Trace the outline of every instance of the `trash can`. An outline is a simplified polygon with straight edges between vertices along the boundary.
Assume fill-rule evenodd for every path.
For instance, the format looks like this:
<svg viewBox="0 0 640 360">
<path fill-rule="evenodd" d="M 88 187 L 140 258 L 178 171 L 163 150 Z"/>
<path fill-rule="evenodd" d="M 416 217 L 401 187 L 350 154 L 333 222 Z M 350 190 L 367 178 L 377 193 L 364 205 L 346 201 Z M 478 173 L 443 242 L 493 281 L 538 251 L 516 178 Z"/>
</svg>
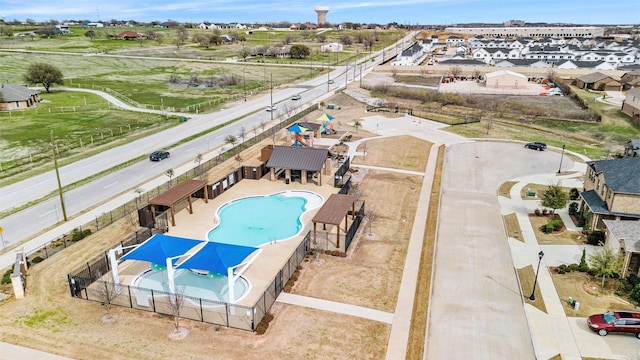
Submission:
<svg viewBox="0 0 640 360">
<path fill-rule="evenodd" d="M 285 179 L 285 184 L 289 185 L 288 184 L 290 183 L 290 179 L 288 178 Z"/>
</svg>

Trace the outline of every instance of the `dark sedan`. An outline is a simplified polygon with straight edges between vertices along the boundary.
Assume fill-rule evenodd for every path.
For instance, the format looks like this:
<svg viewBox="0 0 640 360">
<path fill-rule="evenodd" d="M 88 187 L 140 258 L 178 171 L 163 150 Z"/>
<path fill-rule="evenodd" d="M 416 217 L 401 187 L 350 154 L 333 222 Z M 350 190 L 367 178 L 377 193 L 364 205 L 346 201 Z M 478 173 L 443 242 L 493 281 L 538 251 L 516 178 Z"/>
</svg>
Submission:
<svg viewBox="0 0 640 360">
<path fill-rule="evenodd" d="M 602 314 L 597 314 L 589 316 L 588 321 L 588 325 L 590 329 L 596 332 L 601 336 L 605 336 L 611 332 L 631 333 L 640 339 L 640 313 L 625 311 L 612 311 Z"/>
<path fill-rule="evenodd" d="M 548 146 L 544 143 L 540 142 L 532 142 L 525 144 L 524 147 L 527 148 L 540 151 L 544 151 L 547 147 Z"/>
<path fill-rule="evenodd" d="M 160 161 L 162 160 L 170 157 L 170 153 L 166 151 L 155 151 L 150 154 L 150 160 L 153 161 Z"/>
</svg>

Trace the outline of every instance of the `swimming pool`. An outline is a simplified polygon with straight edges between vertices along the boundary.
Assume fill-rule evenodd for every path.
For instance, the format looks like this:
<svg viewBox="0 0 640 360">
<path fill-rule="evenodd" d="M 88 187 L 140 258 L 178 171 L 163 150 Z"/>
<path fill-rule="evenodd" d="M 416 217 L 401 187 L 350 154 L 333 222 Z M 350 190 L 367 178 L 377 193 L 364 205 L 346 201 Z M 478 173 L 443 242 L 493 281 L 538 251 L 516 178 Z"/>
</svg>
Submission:
<svg viewBox="0 0 640 360">
<path fill-rule="evenodd" d="M 266 243 L 288 239 L 298 234 L 302 229 L 301 217 L 305 212 L 320 206 L 324 199 L 316 193 L 305 191 L 287 191 L 265 196 L 246 197 L 226 203 L 219 208 L 216 214 L 219 225 L 207 233 L 208 240 L 223 243 L 257 247 Z"/>
<path fill-rule="evenodd" d="M 183 290 L 183 294 L 190 297 L 223 302 L 229 302 L 228 286 L 228 277 L 224 275 L 212 273 L 207 274 L 185 269 L 179 269 L 175 271 L 175 283 L 176 289 Z M 139 288 L 140 293 L 136 294 L 137 297 L 144 296 L 150 296 L 151 292 L 146 290 L 160 291 L 170 293 L 166 270 L 148 270 L 137 277 L 132 286 Z M 234 284 L 234 295 L 236 302 L 249 290 L 249 283 L 244 277 L 238 277 Z"/>
</svg>

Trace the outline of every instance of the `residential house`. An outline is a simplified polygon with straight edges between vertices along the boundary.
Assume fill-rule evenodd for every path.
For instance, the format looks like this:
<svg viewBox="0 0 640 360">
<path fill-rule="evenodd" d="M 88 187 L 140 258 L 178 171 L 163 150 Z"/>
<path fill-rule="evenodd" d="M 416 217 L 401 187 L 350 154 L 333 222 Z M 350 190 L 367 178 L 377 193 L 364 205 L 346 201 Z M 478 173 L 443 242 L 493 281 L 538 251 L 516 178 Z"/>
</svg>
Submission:
<svg viewBox="0 0 640 360">
<path fill-rule="evenodd" d="M 625 73 L 622 75 L 621 80 L 623 88 L 623 90 L 625 90 L 633 88 L 640 87 L 640 70 L 634 70 Z"/>
<path fill-rule="evenodd" d="M 619 91 L 621 87 L 620 81 L 598 72 L 587 74 L 575 79 L 577 87 L 584 89 L 616 91 Z"/>
<path fill-rule="evenodd" d="M 10 84 L 0 84 L 0 111 L 24 109 L 34 106 L 37 103 L 41 101 L 38 91 L 30 89 L 24 85 Z"/>
<path fill-rule="evenodd" d="M 132 40 L 145 39 L 146 35 L 143 34 L 135 31 L 128 30 L 120 33 L 116 35 L 116 39 L 123 40 Z"/>
<path fill-rule="evenodd" d="M 604 246 L 614 251 L 614 253 L 619 253 L 623 258 L 621 278 L 625 278 L 631 275 L 640 276 L 640 221 L 634 220 L 608 220 L 603 220 L 606 231 Z"/>
<path fill-rule="evenodd" d="M 451 36 L 447 38 L 445 42 L 446 42 L 447 46 L 452 47 L 454 47 L 464 45 L 465 41 L 465 39 L 461 37 L 455 36 Z"/>
<path fill-rule="evenodd" d="M 640 87 L 636 87 L 631 89 L 627 91 L 625 98 L 623 101 L 621 110 L 632 118 L 633 123 L 640 125 Z"/>
<path fill-rule="evenodd" d="M 640 140 L 630 140 L 625 144 L 624 149 L 624 157 L 640 157 Z"/>
<path fill-rule="evenodd" d="M 565 60 L 556 63 L 554 67 L 561 69 L 572 69 L 585 68 L 585 69 L 589 68 L 599 70 L 615 70 L 615 66 L 609 63 L 602 61 L 587 61 L 569 60 Z"/>
<path fill-rule="evenodd" d="M 500 61 L 495 63 L 495 67 L 522 67 L 543 68 L 549 68 L 550 64 L 545 61 L 534 59 L 508 59 Z"/>
<path fill-rule="evenodd" d="M 594 230 L 605 228 L 603 220 L 636 220 L 640 219 L 640 171 L 640 158 L 634 157 L 626 157 L 616 159 L 593 161 L 588 161 L 583 186 L 583 190 L 580 194 L 580 212 L 586 220 L 585 228 Z"/>
<path fill-rule="evenodd" d="M 417 43 L 414 43 L 408 48 L 404 50 L 398 55 L 396 59 L 393 63 L 393 65 L 402 66 L 407 66 L 416 65 L 420 64 L 425 57 L 426 56 L 421 45 Z"/>
</svg>

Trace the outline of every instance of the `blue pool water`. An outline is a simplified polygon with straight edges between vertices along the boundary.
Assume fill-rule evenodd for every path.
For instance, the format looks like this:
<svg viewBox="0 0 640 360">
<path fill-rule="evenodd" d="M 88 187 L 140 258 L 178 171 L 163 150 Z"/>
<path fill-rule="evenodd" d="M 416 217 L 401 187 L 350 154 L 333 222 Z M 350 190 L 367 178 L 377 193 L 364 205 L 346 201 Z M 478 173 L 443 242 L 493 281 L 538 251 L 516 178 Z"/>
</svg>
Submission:
<svg viewBox="0 0 640 360">
<path fill-rule="evenodd" d="M 228 287 L 227 276 L 219 274 L 201 274 L 185 269 L 179 269 L 175 271 L 175 285 L 177 290 L 184 289 L 183 294 L 190 297 L 223 302 L 229 302 Z M 137 278 L 133 285 L 139 288 L 169 293 L 169 288 L 167 274 L 167 270 L 151 270 L 144 273 Z M 248 289 L 249 286 L 247 280 L 241 277 L 235 281 L 234 290 L 234 296 L 236 300 L 242 297 Z"/>
<path fill-rule="evenodd" d="M 208 233 L 208 240 L 216 242 L 255 247 L 274 241 L 290 238 L 298 233 L 302 227 L 300 217 L 306 210 L 308 201 L 321 203 L 322 199 L 316 194 L 308 193 L 303 196 L 276 194 L 267 196 L 249 197 L 230 202 L 222 206 L 217 213 L 219 225 Z"/>
</svg>

